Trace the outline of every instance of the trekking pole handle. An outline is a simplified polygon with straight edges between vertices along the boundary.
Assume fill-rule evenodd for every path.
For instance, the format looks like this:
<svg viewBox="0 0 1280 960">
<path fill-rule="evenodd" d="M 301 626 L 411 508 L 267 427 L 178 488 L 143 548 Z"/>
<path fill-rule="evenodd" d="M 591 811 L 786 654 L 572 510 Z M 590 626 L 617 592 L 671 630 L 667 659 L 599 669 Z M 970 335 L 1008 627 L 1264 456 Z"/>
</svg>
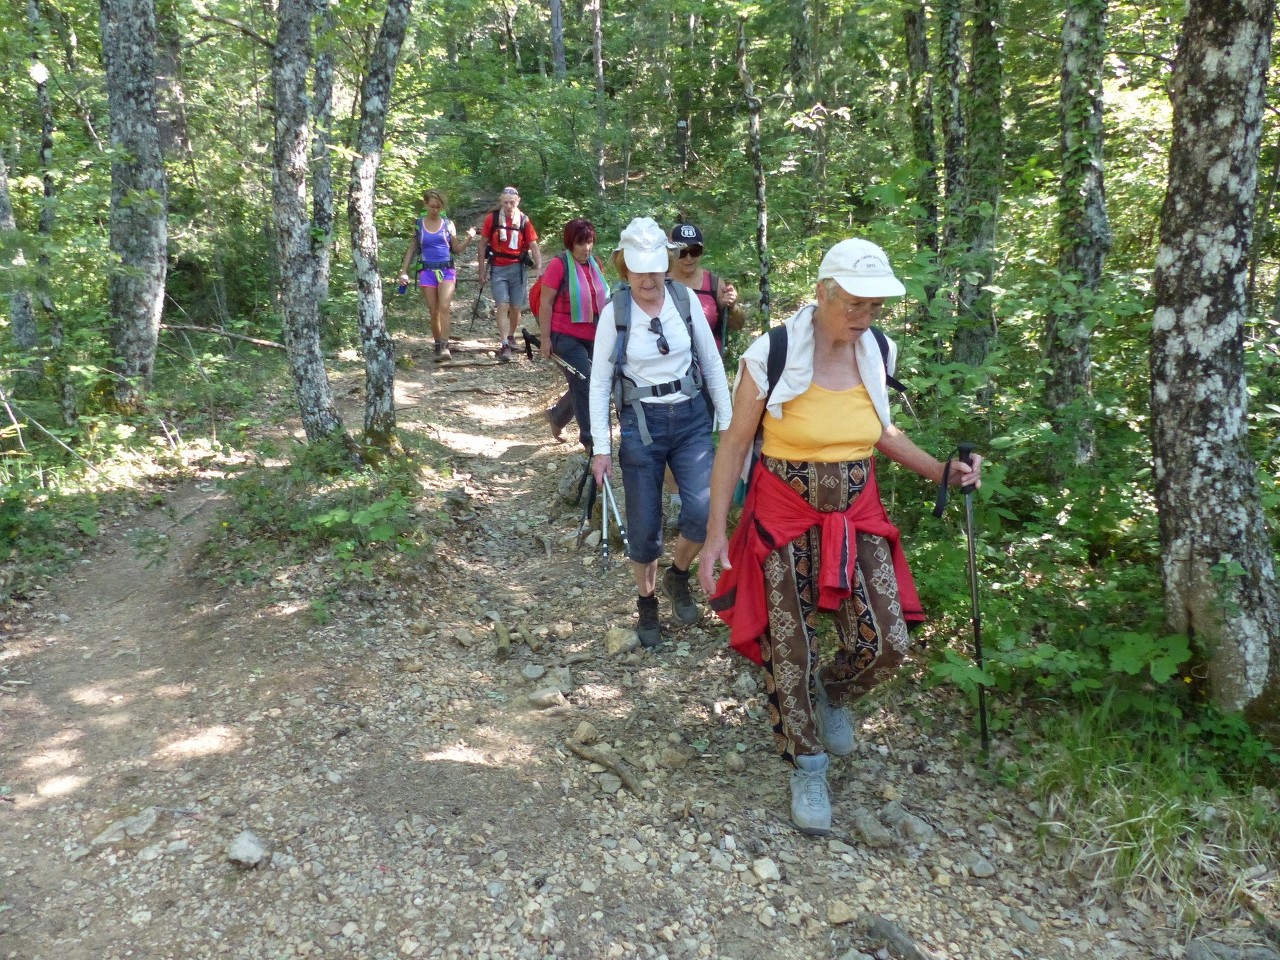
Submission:
<svg viewBox="0 0 1280 960">
<path fill-rule="evenodd" d="M 975 449 L 975 444 L 961 441 L 958 445 L 958 459 L 967 466 L 972 466 L 972 456 Z M 971 494 L 975 491 L 976 485 L 971 483 L 963 486 L 961 492 L 967 495 Z"/>
</svg>

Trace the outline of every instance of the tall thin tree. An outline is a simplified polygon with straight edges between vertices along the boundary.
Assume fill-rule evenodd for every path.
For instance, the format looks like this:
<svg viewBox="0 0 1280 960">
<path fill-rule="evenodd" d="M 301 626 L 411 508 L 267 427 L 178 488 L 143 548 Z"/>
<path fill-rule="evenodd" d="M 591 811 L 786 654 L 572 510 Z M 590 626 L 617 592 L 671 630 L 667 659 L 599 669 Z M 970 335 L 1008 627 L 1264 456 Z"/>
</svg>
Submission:
<svg viewBox="0 0 1280 960">
<path fill-rule="evenodd" d="M 965 152 L 967 137 L 963 97 L 963 84 L 965 69 L 961 43 L 965 21 L 964 8 L 959 0 L 940 0 L 937 14 L 939 74 L 941 87 L 943 142 L 943 182 L 944 212 L 940 253 L 939 287 L 953 302 L 956 295 L 955 285 L 962 259 L 960 239 L 962 222 L 967 201 L 967 174 Z"/>
<path fill-rule="evenodd" d="M 770 322 L 771 299 L 770 264 L 768 245 L 768 213 L 765 174 L 763 164 L 760 133 L 762 102 L 756 94 L 746 61 L 747 44 L 745 28 L 745 18 L 741 18 L 738 25 L 737 66 L 749 112 L 748 155 L 753 168 L 756 190 L 757 226 L 756 238 L 760 273 L 759 287 L 760 293 L 761 327 L 767 329 Z"/>
<path fill-rule="evenodd" d="M 409 18 L 412 0 L 388 0 L 384 19 L 370 57 L 361 92 L 361 114 L 348 196 L 348 219 L 359 299 L 357 311 L 365 363 L 365 405 L 364 434 L 367 447 L 390 452 L 397 447 L 394 395 L 394 346 L 386 326 L 379 266 L 379 250 L 375 219 L 375 193 L 393 81 Z"/>
<path fill-rule="evenodd" d="M 1250 716 L 1280 736 L 1280 594 L 1277 590 L 1272 543 L 1265 525 L 1254 461 L 1249 451 L 1243 333 L 1246 306 L 1248 257 L 1254 226 L 1258 161 L 1273 15 L 1272 0 L 1190 0 L 1170 87 L 1173 109 L 1168 179 L 1155 266 L 1155 303 L 1150 361 L 1153 453 L 1167 628 L 1192 636 L 1206 664 L 1213 701 L 1226 710 L 1247 708 Z"/>
<path fill-rule="evenodd" d="M 936 139 L 936 126 L 933 103 L 933 78 L 927 40 L 926 6 L 921 0 L 916 4 L 906 6 L 903 11 L 903 24 L 908 64 L 908 88 L 910 99 L 913 144 L 916 162 L 919 168 L 915 186 L 916 201 L 920 209 L 916 222 L 917 249 L 937 255 L 939 248 L 939 228 L 938 157 Z M 938 291 L 937 276 L 926 284 L 923 310 L 927 311 Z"/>
<path fill-rule="evenodd" d="M 336 18 L 336 0 L 315 0 L 322 13 L 317 36 L 317 47 L 313 71 L 312 116 L 313 129 L 311 150 L 313 175 L 312 192 L 312 241 L 316 279 L 316 296 L 321 307 L 328 301 L 331 267 L 331 257 L 335 220 L 331 149 L 333 120 L 332 108 L 337 39 L 335 34 Z"/>
<path fill-rule="evenodd" d="M 304 431 L 311 442 L 337 437 L 348 442 L 335 404 L 321 349 L 318 293 L 310 223 L 306 203 L 310 112 L 308 107 L 307 78 L 312 56 L 311 0 L 280 0 L 277 8 L 278 30 L 273 52 L 272 83 L 274 104 L 273 207 L 283 318 L 283 338 L 288 354 Z"/>
<path fill-rule="evenodd" d="M 108 291 L 108 310 L 112 326 L 116 401 L 123 409 L 137 409 L 151 384 L 167 275 L 167 187 L 156 112 L 156 19 L 152 0 L 100 0 L 100 21 L 113 153 L 110 213 L 110 246 L 120 265 L 111 272 Z"/>
<path fill-rule="evenodd" d="M 603 23 L 602 0 L 591 0 L 593 17 L 593 51 L 595 71 L 597 124 L 594 144 L 595 156 L 595 174 L 598 195 L 603 198 L 606 192 L 605 161 L 605 147 L 608 117 L 604 69 L 603 40 Z"/>
<path fill-rule="evenodd" d="M 1078 466 L 1090 464 L 1096 455 L 1092 412 L 1086 408 L 1092 396 L 1091 320 L 1111 236 L 1105 201 L 1103 155 L 1103 75 L 1106 40 L 1107 0 L 1069 0 L 1063 26 L 1060 112 L 1059 260 L 1060 288 L 1050 307 L 1046 328 L 1047 377 L 1045 395 L 1055 431 L 1068 437 L 1071 461 Z M 1065 463 L 1055 463 L 1053 469 L 1060 476 L 1065 473 Z"/>
<path fill-rule="evenodd" d="M 550 29 L 554 75 L 557 80 L 563 80 L 566 76 L 567 71 L 564 38 L 563 13 L 563 0 L 549 0 L 550 10 Z"/>
<path fill-rule="evenodd" d="M 23 285 L 9 293 L 10 311 L 10 326 L 15 345 L 31 361 L 27 371 L 34 373 L 38 371 L 38 357 L 39 337 L 31 293 Z M 21 269 L 27 266 L 24 252 L 19 244 L 9 242 L 17 233 L 17 225 L 10 196 L 8 170 L 2 153 L 0 153 L 0 248 L 11 258 L 5 269 Z"/>
<path fill-rule="evenodd" d="M 967 115 L 968 135 L 965 166 L 968 178 L 960 240 L 967 253 L 958 286 L 956 327 L 953 343 L 953 357 L 957 362 L 977 367 L 985 361 L 995 335 L 995 315 L 989 287 L 995 271 L 995 244 L 1004 153 L 1003 106 L 1003 62 L 998 29 L 1002 21 L 1001 0 L 976 0 L 973 17 L 972 52 Z"/>
</svg>

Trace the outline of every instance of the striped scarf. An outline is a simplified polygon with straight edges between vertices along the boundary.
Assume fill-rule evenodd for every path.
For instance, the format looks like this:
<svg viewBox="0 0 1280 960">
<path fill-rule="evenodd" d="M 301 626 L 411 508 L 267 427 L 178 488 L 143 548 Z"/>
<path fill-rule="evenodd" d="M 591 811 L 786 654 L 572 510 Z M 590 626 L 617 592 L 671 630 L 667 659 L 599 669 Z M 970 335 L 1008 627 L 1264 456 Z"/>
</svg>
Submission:
<svg viewBox="0 0 1280 960">
<path fill-rule="evenodd" d="M 566 281 L 570 321 L 575 324 L 582 323 L 595 323 L 606 298 L 608 287 L 599 264 L 594 256 L 590 256 L 586 265 L 580 264 L 569 254 L 566 258 Z M 585 272 L 587 280 L 586 290 L 583 289 L 582 276 Z"/>
</svg>

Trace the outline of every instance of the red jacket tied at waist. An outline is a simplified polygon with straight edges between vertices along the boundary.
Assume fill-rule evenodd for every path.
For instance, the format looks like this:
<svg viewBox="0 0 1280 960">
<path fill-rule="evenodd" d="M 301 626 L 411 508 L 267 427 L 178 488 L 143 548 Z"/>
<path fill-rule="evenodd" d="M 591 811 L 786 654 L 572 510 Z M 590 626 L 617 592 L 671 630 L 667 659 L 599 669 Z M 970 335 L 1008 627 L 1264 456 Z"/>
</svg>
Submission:
<svg viewBox="0 0 1280 960">
<path fill-rule="evenodd" d="M 821 544 L 818 609 L 834 610 L 852 594 L 857 558 L 855 534 L 862 533 L 883 537 L 890 545 L 904 619 L 910 624 L 925 619 L 897 529 L 890 521 L 880 499 L 873 463 L 863 490 L 845 511 L 819 512 L 760 462 L 755 467 L 742 516 L 729 544 L 730 569 L 724 571 L 709 604 L 730 628 L 730 647 L 758 664 L 762 662 L 759 640 L 769 625 L 763 567 L 765 556 L 813 527 L 819 527 Z"/>
</svg>

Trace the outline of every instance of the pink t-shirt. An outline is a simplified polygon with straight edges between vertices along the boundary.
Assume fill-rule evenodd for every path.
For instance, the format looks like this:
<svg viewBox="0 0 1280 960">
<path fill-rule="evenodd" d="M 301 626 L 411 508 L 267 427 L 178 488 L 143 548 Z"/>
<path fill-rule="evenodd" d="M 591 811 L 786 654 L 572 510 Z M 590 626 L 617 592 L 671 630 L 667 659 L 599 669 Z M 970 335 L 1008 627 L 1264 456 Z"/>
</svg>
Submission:
<svg viewBox="0 0 1280 960">
<path fill-rule="evenodd" d="M 553 303 L 551 319 L 551 333 L 567 335 L 590 342 L 594 340 L 597 320 L 608 298 L 608 291 L 598 270 L 579 263 L 570 256 L 569 261 L 576 267 L 580 302 L 580 322 L 575 322 L 571 314 L 571 296 L 570 285 L 565 279 L 564 257 L 556 256 L 548 266 L 542 278 L 542 284 L 547 292 L 554 292 L 563 285 Z"/>
</svg>

